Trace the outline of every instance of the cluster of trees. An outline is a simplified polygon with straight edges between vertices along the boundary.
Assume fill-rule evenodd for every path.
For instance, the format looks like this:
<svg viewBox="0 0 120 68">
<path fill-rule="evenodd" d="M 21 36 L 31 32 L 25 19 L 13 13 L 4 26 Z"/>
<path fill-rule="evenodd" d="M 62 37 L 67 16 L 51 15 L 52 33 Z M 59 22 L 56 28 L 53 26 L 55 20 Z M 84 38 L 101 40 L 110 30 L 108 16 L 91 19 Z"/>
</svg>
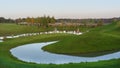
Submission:
<svg viewBox="0 0 120 68">
<path fill-rule="evenodd" d="M 14 20 L 9 18 L 10 19 L 5 19 L 4 17 L 0 17 L 0 23 L 15 23 L 15 21 Z"/>
<path fill-rule="evenodd" d="M 98 19 L 93 19 L 89 18 L 91 19 L 57 19 L 57 23 L 58 22 L 71 23 L 98 23 L 99 24 L 101 22 L 105 24 L 110 23 L 111 23 L 116 20 L 120 20 L 120 18 L 114 18 L 104 19 L 106 18 Z"/>
<path fill-rule="evenodd" d="M 7 19 L 3 17 L 0 17 L 0 23 L 15 23 L 20 24 L 21 23 L 29 25 L 34 25 L 48 27 L 50 23 L 51 24 L 55 25 L 55 22 L 62 23 L 72 23 L 76 24 L 74 23 L 86 25 L 93 24 L 91 25 L 97 24 L 98 26 L 102 26 L 101 25 L 110 23 L 120 21 L 120 17 L 116 18 L 112 18 L 106 19 L 105 18 L 101 19 L 90 19 L 92 18 L 88 19 L 56 19 L 53 17 L 48 16 L 45 16 L 41 17 L 34 17 L 36 18 L 32 17 L 23 18 L 13 19 L 9 19 L 11 18 Z"/>
<path fill-rule="evenodd" d="M 40 26 L 48 27 L 48 24 L 51 23 L 55 23 L 56 21 L 54 17 L 46 16 L 42 17 L 35 17 L 37 18 L 32 17 L 22 18 L 16 19 L 16 21 L 18 24 L 21 23 L 26 23 L 34 25 L 34 24 Z"/>
<path fill-rule="evenodd" d="M 11 18 L 7 19 L 3 17 L 0 17 L 0 23 L 18 23 L 16 24 L 24 23 L 25 25 L 25 23 L 30 25 L 34 25 L 41 26 L 48 27 L 48 24 L 51 23 L 55 23 L 56 21 L 57 20 L 53 17 L 48 16 L 45 16 L 41 17 L 35 17 L 37 18 L 31 17 L 23 18 L 13 19 L 9 19 Z"/>
</svg>

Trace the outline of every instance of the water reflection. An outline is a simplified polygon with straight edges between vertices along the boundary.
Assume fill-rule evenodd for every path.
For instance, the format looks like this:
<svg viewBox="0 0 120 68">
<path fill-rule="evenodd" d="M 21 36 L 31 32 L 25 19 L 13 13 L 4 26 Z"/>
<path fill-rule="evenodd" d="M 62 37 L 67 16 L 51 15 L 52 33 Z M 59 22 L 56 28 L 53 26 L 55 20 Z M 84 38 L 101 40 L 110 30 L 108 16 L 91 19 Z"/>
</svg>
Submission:
<svg viewBox="0 0 120 68">
<path fill-rule="evenodd" d="M 35 33 L 29 33 L 17 35 L 13 36 L 15 35 L 8 36 L 0 37 L 0 40 L 7 38 L 15 38 L 27 36 L 33 36 L 43 34 L 49 34 L 60 33 L 64 33 L 77 35 L 81 35 L 82 33 L 81 32 L 69 31 L 47 31 L 49 32 L 45 32 Z"/>
<path fill-rule="evenodd" d="M 0 42 L 3 42 L 3 40 L 0 40 Z"/>
<path fill-rule="evenodd" d="M 52 42 L 40 43 L 29 44 L 17 47 L 10 50 L 11 54 L 20 60 L 27 62 L 41 63 L 46 64 L 51 64 L 49 63 L 57 64 L 72 63 L 70 62 L 74 63 L 87 62 L 92 62 L 102 60 L 107 60 L 116 58 L 120 58 L 120 52 L 118 52 L 110 54 L 100 56 L 96 57 L 82 57 L 72 56 L 57 54 L 50 53 L 46 52 L 41 49 L 42 47 L 47 45 L 50 44 L 56 43 L 58 41 L 56 41 Z"/>
</svg>

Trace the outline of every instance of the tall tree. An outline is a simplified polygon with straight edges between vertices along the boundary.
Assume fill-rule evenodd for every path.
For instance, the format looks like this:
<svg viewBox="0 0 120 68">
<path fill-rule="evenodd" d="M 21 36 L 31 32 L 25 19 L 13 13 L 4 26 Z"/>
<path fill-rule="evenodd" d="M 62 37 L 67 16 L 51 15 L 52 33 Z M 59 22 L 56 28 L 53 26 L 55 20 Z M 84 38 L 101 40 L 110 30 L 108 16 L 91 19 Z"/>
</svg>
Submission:
<svg viewBox="0 0 120 68">
<path fill-rule="evenodd" d="M 27 23 L 31 23 L 31 18 L 29 17 L 27 17 L 26 20 Z"/>
<path fill-rule="evenodd" d="M 35 23 L 35 20 L 32 16 L 31 21 L 32 24 Z"/>
<path fill-rule="evenodd" d="M 50 24 L 51 23 L 55 23 L 56 21 L 54 17 L 52 17 L 51 20 Z"/>
</svg>

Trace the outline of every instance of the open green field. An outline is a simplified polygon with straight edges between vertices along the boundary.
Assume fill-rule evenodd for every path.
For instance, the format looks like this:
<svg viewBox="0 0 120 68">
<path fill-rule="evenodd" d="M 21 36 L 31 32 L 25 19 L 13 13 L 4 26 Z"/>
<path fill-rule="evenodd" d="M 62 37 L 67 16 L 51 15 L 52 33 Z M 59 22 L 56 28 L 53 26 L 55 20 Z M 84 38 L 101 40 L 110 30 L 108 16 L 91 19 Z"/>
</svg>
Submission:
<svg viewBox="0 0 120 68">
<path fill-rule="evenodd" d="M 41 27 L 34 26 L 22 25 L 12 24 L 4 23 L 0 23 L 0 36 L 3 36 L 14 35 L 28 33 L 33 33 L 37 32 L 35 33 L 40 32 L 53 31 L 55 30 L 55 27 L 49 27 L 45 28 L 41 26 Z M 83 32 L 89 29 L 90 28 L 83 27 L 57 27 L 57 29 L 61 31 L 65 30 L 68 31 L 72 30 L 73 31 L 78 29 L 79 28 L 81 32 L 82 31 Z"/>
<path fill-rule="evenodd" d="M 37 26 L 28 26 L 24 25 L 10 24 L 5 24 L 1 23 L 0 26 L 0 36 L 3 36 L 14 35 L 27 33 L 31 33 L 43 31 L 52 30 L 52 28 L 45 29 L 36 27 Z"/>
<path fill-rule="evenodd" d="M 90 54 L 97 53 L 105 52 L 109 51 L 107 52 L 114 51 L 119 51 L 120 49 L 120 35 L 119 37 L 120 31 L 120 27 L 118 27 L 115 23 L 113 24 L 112 24 L 105 26 L 94 29 L 89 32 L 82 34 L 84 35 L 78 36 L 74 36 L 74 35 L 70 37 L 64 39 L 57 43 L 43 47 L 42 49 L 44 49 L 46 51 L 56 53 L 62 54 L 75 55 L 89 54 L 92 53 Z"/>
<path fill-rule="evenodd" d="M 120 59 L 114 59 L 105 61 L 93 62 L 87 63 L 89 62 L 83 63 L 78 63 L 62 64 L 58 65 L 52 64 L 40 64 L 28 63 L 20 61 L 15 58 L 11 55 L 9 50 L 12 48 L 25 44 L 40 42 L 44 42 L 60 40 L 59 42 L 51 45 L 49 45 L 43 48 L 43 49 L 48 51 L 51 52 L 63 54 L 76 55 L 86 53 L 90 53 L 106 51 L 116 50 L 119 51 L 120 49 L 120 45 L 119 39 L 120 41 L 119 30 L 120 29 L 114 22 L 113 24 L 97 28 L 93 29 L 89 32 L 79 36 L 68 34 L 54 34 L 42 35 L 26 37 L 23 37 L 11 39 L 6 39 L 5 42 L 0 43 L 0 68 L 120 68 Z M 14 29 L 10 29 L 12 30 L 7 30 L 9 31 L 17 32 L 18 31 L 13 31 Z M 24 33 L 21 27 L 21 32 L 19 33 Z M 8 32 L 6 31 L 3 31 L 3 33 L 6 32 Z M 5 28 L 6 30 L 8 29 L 4 27 L 2 28 Z M 57 48 L 57 50 L 54 49 Z M 22 27 L 24 26 L 19 26 Z M 4 26 L 6 26 L 5 24 Z M 14 26 L 16 26 L 15 24 Z M 12 26 L 11 28 L 13 28 Z M 2 34 L 2 31 L 1 32 Z"/>
<path fill-rule="evenodd" d="M 39 42 L 52 41 L 57 40 L 61 40 L 65 38 L 69 37 L 72 35 L 64 34 L 53 34 L 49 35 L 44 35 L 34 36 L 28 37 L 24 37 L 13 39 L 6 40 L 5 42 L 1 43 L 0 44 L 0 68 L 116 68 L 120 67 L 120 64 L 119 66 L 120 60 L 118 59 L 117 61 L 116 59 L 107 61 L 91 62 L 89 63 L 85 62 L 87 63 L 78 63 L 62 64 L 58 65 L 52 64 L 41 64 L 27 63 L 20 61 L 15 58 L 11 55 L 9 51 L 11 48 L 25 44 Z"/>
</svg>

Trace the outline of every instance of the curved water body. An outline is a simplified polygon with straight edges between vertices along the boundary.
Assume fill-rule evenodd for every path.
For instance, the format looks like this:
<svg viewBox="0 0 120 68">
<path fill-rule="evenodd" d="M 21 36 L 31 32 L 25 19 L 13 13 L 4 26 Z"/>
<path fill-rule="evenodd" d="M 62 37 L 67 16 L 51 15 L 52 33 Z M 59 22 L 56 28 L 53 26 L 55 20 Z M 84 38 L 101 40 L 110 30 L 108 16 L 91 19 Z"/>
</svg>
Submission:
<svg viewBox="0 0 120 68">
<path fill-rule="evenodd" d="M 9 36 L 2 36 L 1 35 L 0 40 L 6 39 L 4 38 L 10 38 L 8 39 L 12 38 L 15 38 L 27 36 L 33 36 L 43 34 L 49 34 L 60 33 L 64 33 L 77 35 L 81 35 L 82 33 L 81 32 L 69 31 L 47 31 L 49 32 L 45 32 L 33 33 L 29 33 L 17 35 L 13 36 L 15 35 Z"/>
<path fill-rule="evenodd" d="M 107 60 L 120 58 L 120 52 L 118 52 L 110 54 L 100 56 L 96 57 L 82 57 L 72 56 L 57 54 L 55 54 L 43 51 L 41 48 L 44 46 L 55 43 L 58 41 L 54 41 L 52 42 L 37 43 L 36 43 L 24 45 L 23 46 L 19 46 L 10 50 L 10 51 L 12 55 L 20 60 L 27 62 L 32 62 L 36 63 L 40 64 L 38 63 L 47 64 L 51 64 L 49 63 L 58 64 L 73 63 L 88 62 L 93 62 L 101 60 Z"/>
</svg>

